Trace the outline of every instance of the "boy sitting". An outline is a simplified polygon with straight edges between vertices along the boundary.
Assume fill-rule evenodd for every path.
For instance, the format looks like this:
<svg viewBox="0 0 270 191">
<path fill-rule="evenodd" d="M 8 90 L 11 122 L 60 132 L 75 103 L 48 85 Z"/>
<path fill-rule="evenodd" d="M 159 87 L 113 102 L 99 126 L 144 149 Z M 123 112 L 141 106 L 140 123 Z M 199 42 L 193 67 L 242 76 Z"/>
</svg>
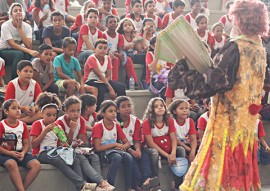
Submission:
<svg viewBox="0 0 270 191">
<path fill-rule="evenodd" d="M 133 12 L 131 13 L 126 15 L 126 18 L 131 18 L 133 20 L 135 27 L 135 28 L 137 32 L 141 32 L 143 25 L 142 20 L 143 22 L 144 16 L 142 14 L 142 2 L 139 0 L 132 0 L 131 2 L 132 10 Z"/>
<path fill-rule="evenodd" d="M 115 7 L 114 9 L 112 6 L 112 1 L 110 0 L 102 0 L 103 4 L 104 5 L 100 8 L 103 8 L 105 11 L 105 13 L 99 12 L 99 25 L 100 23 L 99 28 L 100 30 L 105 31 L 107 29 L 106 26 L 106 19 L 109 15 L 113 15 L 118 16 L 118 13 Z"/>
<path fill-rule="evenodd" d="M 85 92 L 93 94 L 95 96 L 97 96 L 97 90 L 96 88 L 91 86 L 85 85 L 82 76 L 82 74 L 80 65 L 78 61 L 74 56 L 74 54 L 76 50 L 77 44 L 75 39 L 71 37 L 66 37 L 63 42 L 63 54 L 59 55 L 60 56 L 55 57 L 53 64 L 54 68 L 54 77 L 55 83 L 58 87 L 60 92 L 66 92 L 66 97 L 68 97 L 74 94 L 74 92 L 81 94 L 85 93 Z M 76 72 L 78 77 L 79 83 L 75 80 L 74 75 L 74 69 Z"/>
</svg>

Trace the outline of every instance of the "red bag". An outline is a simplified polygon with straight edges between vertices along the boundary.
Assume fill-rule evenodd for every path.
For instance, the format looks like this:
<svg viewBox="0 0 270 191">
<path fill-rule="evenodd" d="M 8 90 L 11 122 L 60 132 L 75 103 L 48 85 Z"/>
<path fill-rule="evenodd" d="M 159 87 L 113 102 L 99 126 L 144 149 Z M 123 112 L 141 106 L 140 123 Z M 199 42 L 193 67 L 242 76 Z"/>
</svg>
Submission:
<svg viewBox="0 0 270 191">
<path fill-rule="evenodd" d="M 169 154 L 171 153 L 172 149 L 172 144 L 171 139 L 169 135 L 163 135 L 165 136 L 153 137 L 154 142 L 164 151 Z"/>
</svg>

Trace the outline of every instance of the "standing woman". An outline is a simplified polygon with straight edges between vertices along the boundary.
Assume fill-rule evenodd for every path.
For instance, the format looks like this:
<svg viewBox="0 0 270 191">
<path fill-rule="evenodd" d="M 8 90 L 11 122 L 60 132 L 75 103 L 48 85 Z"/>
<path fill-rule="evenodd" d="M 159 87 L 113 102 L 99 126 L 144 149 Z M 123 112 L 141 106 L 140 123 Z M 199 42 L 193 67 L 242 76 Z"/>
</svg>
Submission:
<svg viewBox="0 0 270 191">
<path fill-rule="evenodd" d="M 0 49 L 0 57 L 4 59 L 6 64 L 12 65 L 12 78 L 14 78 L 18 75 L 16 74 L 17 68 L 17 63 L 22 60 L 29 60 L 33 57 L 37 57 L 39 55 L 38 51 L 32 50 L 32 31 L 31 26 L 23 21 L 25 15 L 22 5 L 18 3 L 13 3 L 10 8 L 9 12 L 11 19 L 7 21 L 3 24 L 1 28 Z"/>
</svg>

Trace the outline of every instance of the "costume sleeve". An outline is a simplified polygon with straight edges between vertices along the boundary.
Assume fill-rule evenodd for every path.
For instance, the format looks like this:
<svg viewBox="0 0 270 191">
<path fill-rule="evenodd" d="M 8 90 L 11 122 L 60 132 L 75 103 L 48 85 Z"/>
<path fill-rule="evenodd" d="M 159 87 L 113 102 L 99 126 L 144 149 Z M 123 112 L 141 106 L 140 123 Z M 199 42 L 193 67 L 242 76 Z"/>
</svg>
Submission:
<svg viewBox="0 0 270 191">
<path fill-rule="evenodd" d="M 11 99 L 15 99 L 15 88 L 14 84 L 10 81 L 7 86 L 6 91 L 5 97 L 5 101 Z"/>
<path fill-rule="evenodd" d="M 141 125 L 139 119 L 136 119 L 134 131 L 133 140 L 136 141 L 141 141 L 142 139 L 141 129 Z"/>
<path fill-rule="evenodd" d="M 188 134 L 191 135 L 196 134 L 197 133 L 194 121 L 192 121 L 194 120 L 190 118 L 189 121 L 190 119 L 190 126 Z"/>
</svg>

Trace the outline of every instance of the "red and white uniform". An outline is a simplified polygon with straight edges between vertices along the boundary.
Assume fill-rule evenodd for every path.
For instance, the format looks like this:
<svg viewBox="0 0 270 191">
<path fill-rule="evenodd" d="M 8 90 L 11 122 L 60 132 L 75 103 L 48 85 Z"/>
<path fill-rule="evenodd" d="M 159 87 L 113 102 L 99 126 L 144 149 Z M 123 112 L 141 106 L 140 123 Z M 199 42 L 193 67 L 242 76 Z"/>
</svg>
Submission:
<svg viewBox="0 0 270 191">
<path fill-rule="evenodd" d="M 58 138 L 56 134 L 52 131 L 51 131 L 47 133 L 42 141 L 38 147 L 32 148 L 32 155 L 35 156 L 37 155 L 44 150 L 45 146 L 48 147 L 57 147 L 58 142 Z M 38 137 L 46 128 L 45 124 L 44 123 L 42 118 L 41 120 L 35 121 L 31 127 L 30 136 L 34 136 Z"/>
<path fill-rule="evenodd" d="M 231 31 L 233 26 L 232 19 L 231 21 L 228 17 L 228 15 L 224 15 L 220 18 L 219 22 L 223 23 L 224 27 L 224 29 L 225 33 L 230 34 L 231 34 Z"/>
<path fill-rule="evenodd" d="M 111 52 L 113 52 L 117 51 L 119 47 L 123 47 L 124 45 L 124 39 L 122 35 L 118 33 L 115 34 L 115 36 L 110 36 L 106 30 L 103 34 L 104 38 L 107 39 L 108 43 L 108 46 Z"/>
<path fill-rule="evenodd" d="M 42 92 L 40 87 L 39 85 L 35 80 L 31 79 L 28 86 L 26 90 L 21 89 L 19 80 L 18 79 L 20 78 L 15 78 L 15 79 L 9 82 L 7 86 L 5 97 L 5 100 L 12 99 L 16 99 L 22 107 L 23 106 L 30 106 L 32 102 L 34 102 L 40 93 Z"/>
<path fill-rule="evenodd" d="M 256 122 L 256 126 L 254 130 L 255 136 L 255 138 L 259 141 L 260 138 L 266 136 L 263 125 L 262 121 L 259 119 L 257 119 Z"/>
<path fill-rule="evenodd" d="M 105 55 L 103 64 L 102 62 L 101 64 L 100 61 L 96 58 L 95 54 L 91 54 L 93 55 L 89 56 L 85 64 L 84 69 L 84 81 L 87 82 L 85 81 L 96 79 L 94 80 L 99 80 L 99 78 L 94 72 L 92 69 L 95 68 L 99 68 L 104 77 L 106 77 L 106 72 L 112 68 L 111 60 L 110 60 L 109 56 Z"/>
<path fill-rule="evenodd" d="M 25 139 L 29 139 L 29 135 L 27 126 L 24 122 L 17 120 L 17 124 L 14 126 L 9 126 L 6 122 L 6 120 L 2 120 L 0 123 L 0 138 L 2 138 L 4 133 L 12 133 L 16 134 L 17 138 L 17 142 L 16 149 L 17 151 L 21 151 L 23 148 L 23 140 Z"/>
<path fill-rule="evenodd" d="M 94 126 L 93 125 L 97 120 L 97 113 L 95 112 L 91 114 L 88 118 L 84 118 L 85 120 L 85 124 L 90 127 Z"/>
<path fill-rule="evenodd" d="M 45 27 L 50 26 L 52 24 L 51 19 L 51 15 L 54 10 L 55 9 L 49 9 L 47 14 L 47 18 L 42 22 L 42 26 Z M 38 17 L 41 18 L 46 14 L 40 9 L 42 8 L 35 8 L 33 11 L 35 10 L 36 12 L 37 10 Z M 34 21 L 34 31 L 37 31 L 38 29 L 38 27 Z"/>
<path fill-rule="evenodd" d="M 213 38 L 213 47 L 215 50 L 220 49 L 225 45 L 226 41 L 226 40 L 225 36 L 222 36 L 222 39 L 220 41 L 216 40 L 217 39 L 213 36 L 212 40 Z"/>
<path fill-rule="evenodd" d="M 74 31 L 76 29 L 80 29 L 81 26 L 87 24 L 87 19 L 85 14 L 84 13 L 80 13 L 82 14 L 77 15 L 75 21 L 75 22 L 70 28 L 71 31 Z"/>
<path fill-rule="evenodd" d="M 199 117 L 198 121 L 197 128 L 202 130 L 205 131 L 207 124 L 207 123 L 209 119 L 209 111 L 208 111 L 204 113 Z"/>
<path fill-rule="evenodd" d="M 173 12 L 165 14 L 162 20 L 162 28 L 164 29 L 165 28 L 176 19 L 174 18 L 173 17 Z"/>
<path fill-rule="evenodd" d="M 126 18 L 129 18 L 133 20 L 135 26 L 135 30 L 138 32 L 141 32 L 143 26 L 143 22 L 142 24 L 143 20 L 140 16 L 139 19 L 134 18 L 136 19 L 132 19 L 130 14 L 128 14 L 127 13 Z"/>
<path fill-rule="evenodd" d="M 101 0 L 93 0 L 93 1 L 96 5 L 97 9 L 98 8 L 103 6 L 103 1 Z"/>
<path fill-rule="evenodd" d="M 106 21 L 107 15 L 106 15 L 99 13 L 99 24 L 104 27 L 106 26 Z M 108 12 L 112 15 L 118 16 L 118 14 L 117 9 L 113 8 Z"/>
<path fill-rule="evenodd" d="M 88 50 L 88 48 L 87 48 L 85 43 L 82 37 L 84 35 L 88 35 L 89 39 L 89 41 L 94 47 L 94 45 L 97 40 L 97 39 L 102 38 L 103 38 L 103 36 L 102 32 L 98 29 L 96 28 L 95 32 L 93 34 L 90 30 L 87 24 L 83 25 L 82 24 L 80 31 L 78 41 L 78 53 Z"/>
<path fill-rule="evenodd" d="M 154 21 L 156 29 L 162 29 L 162 22 L 160 18 L 161 17 L 159 17 L 156 15 L 154 15 L 154 18 L 150 17 L 146 14 L 143 16 L 146 18 L 152 18 Z"/>
<path fill-rule="evenodd" d="M 101 139 L 101 144 L 106 144 L 106 142 L 111 141 L 115 142 L 118 140 L 124 140 L 126 137 L 123 131 L 120 126 L 120 125 L 115 122 L 113 123 L 113 127 L 112 129 L 108 129 L 103 122 L 103 120 L 102 120 L 96 124 L 93 128 L 92 135 L 92 141 L 95 139 Z"/>
<path fill-rule="evenodd" d="M 124 43 L 124 47 L 129 46 L 131 44 L 133 44 L 131 39 L 129 42 L 125 37 L 123 34 Z M 132 51 L 132 49 L 127 50 L 130 51 Z"/>
<path fill-rule="evenodd" d="M 78 118 L 77 122 L 77 126 L 74 132 L 73 137 L 73 144 L 76 138 L 77 138 L 79 134 L 87 134 L 86 132 L 85 119 L 84 121 L 83 117 L 79 117 L 81 118 Z M 61 126 L 62 128 L 66 133 L 67 134 L 69 134 L 70 128 L 69 121 L 68 123 L 67 115 L 65 115 L 60 117 L 59 117 L 56 122 L 56 124 Z"/>
<path fill-rule="evenodd" d="M 208 45 L 213 44 L 213 38 L 210 32 L 206 31 L 205 31 L 204 35 L 199 34 L 198 29 L 195 30 L 195 31 L 201 39 L 203 41 L 208 44 Z"/>
<path fill-rule="evenodd" d="M 165 94 L 166 98 L 172 98 L 172 100 L 178 99 L 182 99 L 187 101 L 191 100 L 189 98 L 184 95 L 184 90 L 182 89 L 173 90 L 168 87 L 170 86 L 167 86 Z"/>
<path fill-rule="evenodd" d="M 5 63 L 4 58 L 3 60 L 0 56 L 0 76 L 5 76 Z"/>
<path fill-rule="evenodd" d="M 156 9 L 159 11 L 164 12 L 165 11 L 166 3 L 164 0 L 155 0 L 156 4 Z"/>
<path fill-rule="evenodd" d="M 186 136 L 189 135 L 193 135 L 197 133 L 194 122 L 191 118 L 187 118 L 183 124 L 179 124 L 175 118 L 174 121 L 174 125 L 176 129 L 176 135 L 177 139 L 182 141 L 186 142 Z"/>
<path fill-rule="evenodd" d="M 185 15 L 185 19 L 189 22 L 193 29 L 196 29 L 197 28 L 197 24 L 195 20 L 196 16 L 194 19 L 194 16 L 192 16 L 191 12 Z"/>
<path fill-rule="evenodd" d="M 141 125 L 139 120 L 136 116 L 132 115 L 130 115 L 128 124 L 122 128 L 123 131 L 127 139 L 130 143 L 132 145 L 134 145 L 134 141 L 140 141 L 142 140 L 141 129 Z M 118 123 L 119 125 L 119 122 Z"/>
</svg>

